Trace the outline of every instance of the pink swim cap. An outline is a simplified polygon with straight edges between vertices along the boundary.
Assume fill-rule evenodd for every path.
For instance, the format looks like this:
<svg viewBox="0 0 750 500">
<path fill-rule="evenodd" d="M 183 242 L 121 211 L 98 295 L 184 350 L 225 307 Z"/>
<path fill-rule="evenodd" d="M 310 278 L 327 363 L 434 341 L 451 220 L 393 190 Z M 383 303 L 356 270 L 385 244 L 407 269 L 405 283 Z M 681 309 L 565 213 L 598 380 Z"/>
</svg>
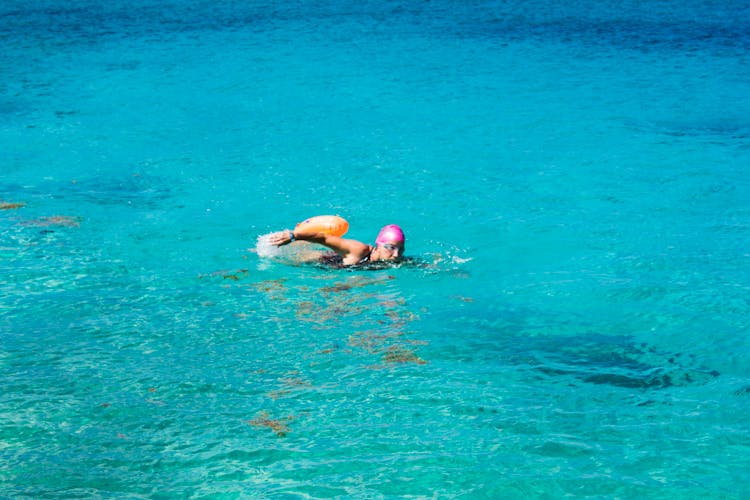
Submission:
<svg viewBox="0 0 750 500">
<path fill-rule="evenodd" d="M 398 225 L 392 224 L 391 225 L 387 225 L 382 228 L 379 233 L 376 240 L 376 245 L 387 244 L 405 243 L 405 237 L 403 231 Z"/>
</svg>

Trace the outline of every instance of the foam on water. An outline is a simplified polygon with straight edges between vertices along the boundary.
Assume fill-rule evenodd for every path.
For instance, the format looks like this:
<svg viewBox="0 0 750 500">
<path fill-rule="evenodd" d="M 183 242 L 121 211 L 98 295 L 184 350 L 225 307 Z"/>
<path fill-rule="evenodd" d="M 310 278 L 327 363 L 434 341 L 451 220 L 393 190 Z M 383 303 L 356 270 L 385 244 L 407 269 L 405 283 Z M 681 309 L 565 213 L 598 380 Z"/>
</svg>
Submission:
<svg viewBox="0 0 750 500">
<path fill-rule="evenodd" d="M 275 233 L 270 233 L 258 236 L 257 239 L 255 250 L 258 256 L 262 258 L 266 258 L 277 257 L 283 252 L 283 247 L 272 245 L 269 241 L 270 237 Z"/>
</svg>

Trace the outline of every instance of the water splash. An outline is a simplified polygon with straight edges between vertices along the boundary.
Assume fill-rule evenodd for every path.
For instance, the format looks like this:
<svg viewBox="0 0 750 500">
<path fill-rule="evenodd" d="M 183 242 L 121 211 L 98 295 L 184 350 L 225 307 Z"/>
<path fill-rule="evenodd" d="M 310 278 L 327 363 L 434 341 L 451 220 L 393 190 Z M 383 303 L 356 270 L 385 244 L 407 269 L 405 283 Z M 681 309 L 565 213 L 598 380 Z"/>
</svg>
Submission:
<svg viewBox="0 0 750 500">
<path fill-rule="evenodd" d="M 284 252 L 284 248 L 276 246 L 270 243 L 270 238 L 274 233 L 268 233 L 257 237 L 256 246 L 254 250 L 260 258 L 272 258 L 281 256 Z"/>
</svg>

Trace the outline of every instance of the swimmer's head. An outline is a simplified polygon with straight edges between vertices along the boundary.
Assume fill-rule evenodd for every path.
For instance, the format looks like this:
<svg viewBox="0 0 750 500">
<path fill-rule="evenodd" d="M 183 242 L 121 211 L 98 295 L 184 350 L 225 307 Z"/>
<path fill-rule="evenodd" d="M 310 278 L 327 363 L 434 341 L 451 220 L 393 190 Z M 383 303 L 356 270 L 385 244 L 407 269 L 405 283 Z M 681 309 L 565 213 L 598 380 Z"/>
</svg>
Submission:
<svg viewBox="0 0 750 500">
<path fill-rule="evenodd" d="M 382 260 L 399 260 L 403 255 L 405 244 L 405 237 L 401 228 L 398 225 L 393 224 L 382 227 L 376 239 L 376 246 L 381 250 Z"/>
<path fill-rule="evenodd" d="M 383 227 L 380 231 L 376 239 L 376 245 L 387 244 L 387 243 L 394 244 L 405 244 L 405 237 L 403 231 L 398 225 L 392 224 Z"/>
</svg>

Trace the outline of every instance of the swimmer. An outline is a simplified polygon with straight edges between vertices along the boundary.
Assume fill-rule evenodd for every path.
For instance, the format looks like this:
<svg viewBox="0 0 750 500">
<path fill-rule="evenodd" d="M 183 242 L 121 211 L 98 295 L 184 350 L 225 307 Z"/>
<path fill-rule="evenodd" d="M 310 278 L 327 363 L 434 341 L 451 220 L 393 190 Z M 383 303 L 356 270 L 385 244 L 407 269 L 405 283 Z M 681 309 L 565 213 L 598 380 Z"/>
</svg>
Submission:
<svg viewBox="0 0 750 500">
<path fill-rule="evenodd" d="M 333 250 L 335 254 L 326 254 L 319 258 L 320 262 L 331 265 L 338 265 L 347 267 L 382 261 L 398 262 L 402 260 L 405 247 L 405 235 L 399 226 L 391 224 L 384 227 L 380 230 L 375 242 L 375 246 L 369 245 L 359 241 L 340 237 L 318 232 L 306 232 L 298 229 L 282 231 L 271 235 L 269 241 L 272 245 L 279 246 L 286 245 L 296 240 L 309 242 L 323 245 Z"/>
</svg>

